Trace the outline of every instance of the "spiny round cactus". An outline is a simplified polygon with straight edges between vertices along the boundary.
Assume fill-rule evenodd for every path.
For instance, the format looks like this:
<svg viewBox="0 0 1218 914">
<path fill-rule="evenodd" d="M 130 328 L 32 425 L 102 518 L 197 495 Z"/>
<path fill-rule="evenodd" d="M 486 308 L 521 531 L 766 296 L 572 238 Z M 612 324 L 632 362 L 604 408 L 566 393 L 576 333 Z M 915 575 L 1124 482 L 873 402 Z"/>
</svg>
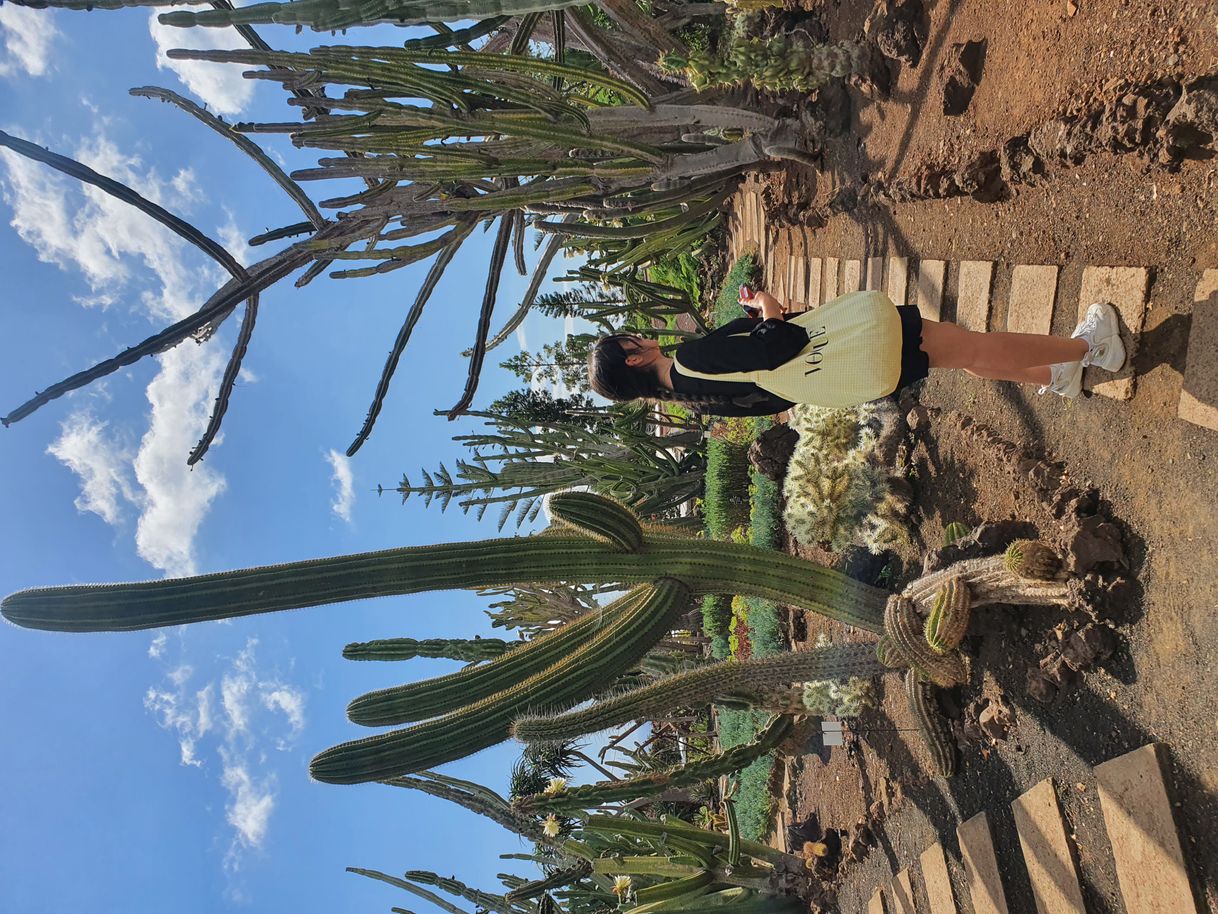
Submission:
<svg viewBox="0 0 1218 914">
<path fill-rule="evenodd" d="M 972 532 L 968 526 L 958 521 L 947 524 L 944 530 L 943 537 L 943 543 L 944 547 L 950 546 L 967 536 Z"/>
<path fill-rule="evenodd" d="M 967 632 L 971 613 L 971 602 L 967 586 L 962 577 L 957 576 L 950 579 L 938 593 L 925 626 L 925 638 L 931 649 L 940 654 L 944 654 L 958 647 Z"/>
<path fill-rule="evenodd" d="M 1012 573 L 1022 578 L 1036 580 L 1054 580 L 1061 569 L 1061 560 L 1052 548 L 1038 541 L 1025 539 L 1012 542 L 1004 554 L 1004 562 L 1007 569 Z"/>
</svg>

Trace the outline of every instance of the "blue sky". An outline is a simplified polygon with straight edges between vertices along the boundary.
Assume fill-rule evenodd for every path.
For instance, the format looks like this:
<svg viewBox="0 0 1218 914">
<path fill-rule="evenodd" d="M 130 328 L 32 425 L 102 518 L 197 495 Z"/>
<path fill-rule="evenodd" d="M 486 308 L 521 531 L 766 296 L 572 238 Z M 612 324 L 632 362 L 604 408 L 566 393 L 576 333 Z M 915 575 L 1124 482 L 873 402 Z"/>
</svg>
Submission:
<svg viewBox="0 0 1218 914">
<path fill-rule="evenodd" d="M 526 850 L 515 837 L 453 806 L 385 787 L 333 787 L 309 782 L 307 760 L 323 747 L 360 735 L 342 713 L 351 697 L 395 680 L 388 666 L 344 662 L 339 651 L 349 641 L 392 636 L 465 636 L 488 631 L 483 600 L 471 594 L 430 594 L 152 633 L 67 635 L 0 628 L 0 783 L 0 911 L 23 912 L 365 911 L 428 905 L 342 871 L 347 864 L 385 870 L 432 869 L 492 889 L 495 872 L 525 866 L 498 861 L 498 853 Z M 219 442 L 192 473 L 184 459 L 204 425 L 236 328 L 235 318 L 207 345 L 189 343 L 58 401 L 0 434 L 0 592 L 46 584 L 150 578 L 407 544 L 487 537 L 494 528 L 373 493 L 376 485 L 459 456 L 451 436 L 471 426 L 431 416 L 460 396 L 490 236 L 478 235 L 450 269 L 414 334 L 372 439 L 350 462 L 339 456 L 360 426 L 384 359 L 425 267 L 353 282 L 319 279 L 303 291 L 286 283 L 263 296 L 258 327 Z M 170 106 L 126 95 L 128 87 L 162 84 L 235 120 L 293 117 L 276 86 L 239 79 L 240 68 L 196 63 L 170 70 L 157 46 L 207 46 L 226 39 L 220 31 L 158 33 L 147 11 L 79 13 L 0 6 L 0 128 L 79 159 L 138 189 L 240 253 L 243 238 L 301 218 L 292 203 L 236 148 Z M 35 163 L 0 152 L 0 409 L 6 412 L 39 388 L 112 354 L 196 307 L 221 279 L 217 268 L 142 216 Z M 445 769 L 503 789 L 515 749 L 504 745 Z M 495 363 L 519 351 L 518 339 L 492 355 L 475 404 L 483 405 L 515 384 Z M 494 325 L 511 312 L 526 282 L 508 268 Z M 323 43 L 327 37 L 266 28 L 271 44 L 293 48 Z M 416 661 L 398 679 L 446 672 L 445 661 Z M 267 143 L 293 168 L 311 161 L 284 141 Z M 560 331 L 532 317 L 525 326 L 533 346 Z M 356 40 L 401 41 L 396 32 L 353 35 Z"/>
</svg>

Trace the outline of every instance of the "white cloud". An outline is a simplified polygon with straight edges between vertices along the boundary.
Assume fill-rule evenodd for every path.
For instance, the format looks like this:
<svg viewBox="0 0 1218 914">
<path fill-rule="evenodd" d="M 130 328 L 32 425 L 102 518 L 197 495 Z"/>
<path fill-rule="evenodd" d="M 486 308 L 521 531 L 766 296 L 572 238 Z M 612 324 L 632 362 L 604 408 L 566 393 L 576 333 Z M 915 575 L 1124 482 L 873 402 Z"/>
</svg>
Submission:
<svg viewBox="0 0 1218 914">
<path fill-rule="evenodd" d="M 35 10 L 6 3 L 0 7 L 0 33 L 3 37 L 4 55 L 0 60 L 0 76 L 11 76 L 22 73 L 32 76 L 42 76 L 48 71 L 51 43 L 60 34 L 54 24 L 49 10 Z"/>
<path fill-rule="evenodd" d="M 242 77 L 244 65 L 188 60 L 172 60 L 167 57 L 168 50 L 186 45 L 192 48 L 205 50 L 242 48 L 247 47 L 234 29 L 184 29 L 164 25 L 158 22 L 158 11 L 149 16 L 149 31 L 157 46 L 157 68 L 172 70 L 190 92 L 203 102 L 215 113 L 231 116 L 240 113 L 252 98 L 254 84 Z"/>
<path fill-rule="evenodd" d="M 161 630 L 153 639 L 148 648 L 148 657 L 155 659 L 160 658 L 164 652 L 167 641 L 167 635 Z"/>
<path fill-rule="evenodd" d="M 167 575 L 192 574 L 196 569 L 194 538 L 214 499 L 225 489 L 224 477 L 203 464 L 191 472 L 184 458 L 204 430 L 223 368 L 223 356 L 216 345 L 183 344 L 157 357 L 161 369 L 146 390 L 150 405 L 148 430 L 134 449 L 83 410 L 69 417 L 49 451 L 81 478 L 82 493 L 76 505 L 117 526 L 128 503 L 139 512 L 135 545 L 140 556 Z M 75 186 L 44 168 L 2 149 L 4 199 L 13 207 L 12 225 L 43 261 L 64 269 L 80 269 L 92 293 L 77 300 L 87 306 L 112 306 L 120 293 L 138 292 L 140 308 L 158 325 L 181 318 L 195 310 L 221 275 L 213 265 L 186 262 L 187 246 L 148 217 L 96 188 Z M 193 172 L 183 168 L 168 180 L 100 135 L 86 142 L 74 155 L 85 164 L 124 183 L 171 210 L 185 211 L 201 197 Z"/>
<path fill-rule="evenodd" d="M 248 245 L 245 233 L 241 231 L 232 212 L 226 206 L 225 210 L 226 222 L 218 228 L 219 240 L 224 247 L 231 253 L 236 260 L 244 266 L 248 266 L 251 261 L 252 248 Z"/>
<path fill-rule="evenodd" d="M 116 525 L 121 522 L 124 505 L 135 501 L 136 497 L 130 471 L 130 456 L 126 448 L 106 434 L 107 424 L 95 419 L 87 412 L 75 412 L 61 424 L 61 434 L 47 449 L 47 453 L 52 454 L 80 478 L 81 492 L 74 502 L 79 511 L 95 513 L 108 524 Z"/>
<path fill-rule="evenodd" d="M 246 848 L 261 848 L 266 837 L 274 804 L 273 779 L 254 780 L 243 762 L 225 763 L 222 776 L 222 784 L 229 794 L 230 798 L 226 810 L 226 820 L 236 831 L 238 844 Z M 225 863 L 232 869 L 238 864 L 235 849 L 231 849 Z"/>
<path fill-rule="evenodd" d="M 349 458 L 332 449 L 326 454 L 326 460 L 330 463 L 332 470 L 331 480 L 335 487 L 335 493 L 331 505 L 334 514 L 347 523 L 352 523 L 352 510 L 355 498 L 353 483 L 353 475 Z"/>
<path fill-rule="evenodd" d="M 258 668 L 256 639 L 250 638 L 232 659 L 210 676 L 202 689 L 191 685 L 200 678 L 194 665 L 183 660 L 167 662 L 163 643 L 160 662 L 165 663 L 163 682 L 148 689 L 143 702 L 161 727 L 172 732 L 177 739 L 181 765 L 212 772 L 225 794 L 224 816 L 231 833 L 222 863 L 231 876 L 240 870 L 246 853 L 262 849 L 269 837 L 276 794 L 276 775 L 269 765 L 268 747 L 291 750 L 305 727 L 305 694 L 293 684 Z M 215 714 L 217 693 L 222 714 Z M 230 892 L 240 894 L 238 887 L 230 886 Z"/>
</svg>

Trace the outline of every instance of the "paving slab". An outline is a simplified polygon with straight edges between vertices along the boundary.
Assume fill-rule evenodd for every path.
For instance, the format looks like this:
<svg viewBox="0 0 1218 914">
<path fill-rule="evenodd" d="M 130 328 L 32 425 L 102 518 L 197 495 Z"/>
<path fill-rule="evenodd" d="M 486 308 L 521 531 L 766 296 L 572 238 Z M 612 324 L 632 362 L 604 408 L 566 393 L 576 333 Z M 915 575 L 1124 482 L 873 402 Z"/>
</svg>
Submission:
<svg viewBox="0 0 1218 914">
<path fill-rule="evenodd" d="M 1050 334 L 1059 268 L 1055 265 L 1018 265 L 1013 268 L 1009 297 L 1007 317 L 1007 330 L 1011 332 L 1038 334 Z"/>
<path fill-rule="evenodd" d="M 957 914 L 953 891 L 945 854 L 942 845 L 937 842 L 924 851 L 920 857 L 920 864 L 922 879 L 927 895 L 930 910 L 928 914 Z"/>
<path fill-rule="evenodd" d="M 840 274 L 840 259 L 835 257 L 825 257 L 824 262 L 824 286 L 823 303 L 827 303 L 838 297 L 841 293 Z"/>
<path fill-rule="evenodd" d="M 1094 392 L 1114 399 L 1125 400 L 1132 398 L 1135 384 L 1132 366 L 1138 337 L 1144 324 L 1149 278 L 1149 270 L 1136 267 L 1091 267 L 1084 268 L 1079 298 L 1078 319 L 1081 321 L 1089 305 L 1098 301 L 1109 301 L 1116 307 L 1122 318 L 1122 338 L 1127 354 L 1127 367 L 1117 375 L 1094 368 L 1087 368 L 1084 374 L 1084 386 Z"/>
<path fill-rule="evenodd" d="M 819 307 L 823 301 L 823 275 L 824 263 L 822 258 L 809 258 L 807 265 L 807 303 L 810 308 Z"/>
<path fill-rule="evenodd" d="M 1214 359 L 1218 350 L 1218 269 L 1208 269 L 1203 274 L 1194 294 L 1194 302 L 1183 383 L 1178 408 L 1178 416 L 1182 419 L 1218 432 L 1218 362 Z"/>
<path fill-rule="evenodd" d="M 862 278 L 862 261 L 848 259 L 843 261 L 842 268 L 842 278 L 840 294 L 847 294 L 858 291 L 862 288 L 861 284 Z"/>
<path fill-rule="evenodd" d="M 1086 914 L 1074 861 L 1052 779 L 1048 778 L 1017 798 L 1012 805 L 1016 827 L 1029 877 L 1038 914 Z"/>
<path fill-rule="evenodd" d="M 1161 744 L 1153 743 L 1097 766 L 1095 770 L 1099 785 L 1099 794 L 1126 914 L 1198 914 L 1190 883 L 1165 779 Z M 1214 279 L 1218 293 L 1217 274 Z"/>
<path fill-rule="evenodd" d="M 885 258 L 881 257 L 867 257 L 865 264 L 864 284 L 863 289 L 880 291 L 883 287 L 883 271 Z"/>
<path fill-rule="evenodd" d="M 984 811 L 957 827 L 957 834 L 974 914 L 1008 914 L 1008 909 L 1000 877 L 989 824 Z"/>
<path fill-rule="evenodd" d="M 867 909 L 867 914 L 885 914 L 885 905 L 881 889 L 877 888 L 872 895 L 869 901 Z"/>
<path fill-rule="evenodd" d="M 959 266 L 956 323 L 970 330 L 979 331 L 987 331 L 990 309 L 990 297 L 994 265 L 993 261 L 962 261 Z"/>
<path fill-rule="evenodd" d="M 935 321 L 941 320 L 941 311 L 946 272 L 946 260 L 921 260 L 918 266 L 914 300 L 923 318 Z"/>
<path fill-rule="evenodd" d="M 887 258 L 886 271 L 885 291 L 889 298 L 897 305 L 906 305 L 908 274 L 908 257 L 891 256 Z"/>
<path fill-rule="evenodd" d="M 808 301 L 807 278 L 807 255 L 804 234 L 801 229 L 792 229 L 790 243 L 792 268 L 788 288 L 788 295 L 799 311 L 807 310 L 809 306 Z"/>
<path fill-rule="evenodd" d="M 893 910 L 890 914 L 915 914 L 914 899 L 909 869 L 905 868 L 891 882 L 889 888 L 890 896 L 893 901 Z"/>
</svg>

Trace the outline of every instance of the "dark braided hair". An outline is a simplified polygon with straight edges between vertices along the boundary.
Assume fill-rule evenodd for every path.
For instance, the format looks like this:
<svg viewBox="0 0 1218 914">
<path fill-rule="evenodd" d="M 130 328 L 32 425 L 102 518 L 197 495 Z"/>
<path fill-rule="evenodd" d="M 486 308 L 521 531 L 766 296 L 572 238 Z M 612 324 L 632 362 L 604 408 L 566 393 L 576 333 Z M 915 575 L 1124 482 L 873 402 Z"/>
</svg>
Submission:
<svg viewBox="0 0 1218 914">
<path fill-rule="evenodd" d="M 601 338 L 588 351 L 588 372 L 589 384 L 593 391 L 610 400 L 618 402 L 637 400 L 676 402 L 698 411 L 714 414 L 725 406 L 749 406 L 755 395 L 737 396 L 726 394 L 700 393 L 695 394 L 679 392 L 660 384 L 654 371 L 649 368 L 637 369 L 627 364 L 626 359 L 631 353 L 623 346 L 623 342 L 640 340 L 639 336 L 627 333 L 618 333 Z"/>
</svg>

